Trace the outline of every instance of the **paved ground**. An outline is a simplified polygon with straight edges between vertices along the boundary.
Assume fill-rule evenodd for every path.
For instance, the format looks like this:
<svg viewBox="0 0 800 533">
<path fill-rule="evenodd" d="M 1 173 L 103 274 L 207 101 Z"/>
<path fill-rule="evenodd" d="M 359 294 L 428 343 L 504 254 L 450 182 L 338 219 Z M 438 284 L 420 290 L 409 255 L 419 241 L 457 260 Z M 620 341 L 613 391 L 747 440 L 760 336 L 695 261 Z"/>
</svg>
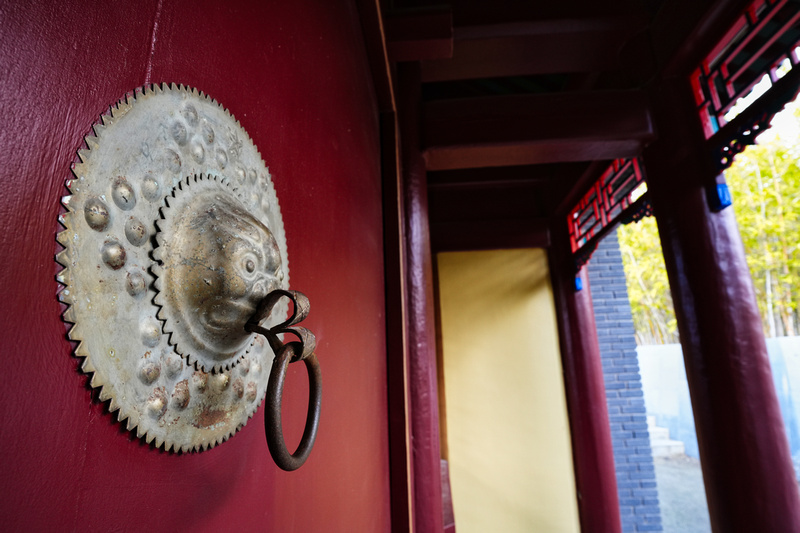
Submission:
<svg viewBox="0 0 800 533">
<path fill-rule="evenodd" d="M 710 533 L 709 517 L 707 507 L 700 464 L 698 460 L 687 456 L 654 457 L 655 470 L 657 479 L 663 529 L 664 533 Z"/>
</svg>

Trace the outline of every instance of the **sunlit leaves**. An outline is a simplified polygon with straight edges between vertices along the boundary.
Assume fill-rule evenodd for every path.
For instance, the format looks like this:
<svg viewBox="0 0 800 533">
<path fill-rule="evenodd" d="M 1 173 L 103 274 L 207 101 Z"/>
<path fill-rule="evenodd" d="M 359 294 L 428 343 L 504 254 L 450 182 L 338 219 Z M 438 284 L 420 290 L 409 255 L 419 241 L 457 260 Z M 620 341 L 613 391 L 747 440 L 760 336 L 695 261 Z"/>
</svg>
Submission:
<svg viewBox="0 0 800 533">
<path fill-rule="evenodd" d="M 768 336 L 793 335 L 798 334 L 797 313 L 797 300 L 800 287 L 800 251 L 797 246 L 800 239 L 800 170 L 797 159 L 800 155 L 800 139 L 793 135 L 775 135 L 740 154 L 725 175 L 734 196 L 734 207 L 754 285 L 765 331 Z"/>
<path fill-rule="evenodd" d="M 678 342 L 676 322 L 656 224 L 652 216 L 633 224 L 619 226 L 618 234 L 623 260 L 635 330 L 638 344 L 657 344 Z"/>
</svg>

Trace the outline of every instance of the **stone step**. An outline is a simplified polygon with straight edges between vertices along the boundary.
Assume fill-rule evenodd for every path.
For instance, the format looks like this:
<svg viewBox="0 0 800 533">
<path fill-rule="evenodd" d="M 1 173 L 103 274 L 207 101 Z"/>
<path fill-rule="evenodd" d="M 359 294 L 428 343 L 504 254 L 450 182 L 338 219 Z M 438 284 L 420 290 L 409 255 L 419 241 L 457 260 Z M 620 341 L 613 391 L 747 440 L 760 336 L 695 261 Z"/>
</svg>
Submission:
<svg viewBox="0 0 800 533">
<path fill-rule="evenodd" d="M 683 442 L 675 440 L 666 439 L 666 440 L 651 441 L 651 448 L 653 457 L 663 457 L 679 455 L 685 455 L 685 447 Z"/>
<path fill-rule="evenodd" d="M 662 427 L 656 426 L 655 416 L 649 414 L 647 417 L 648 429 L 650 437 L 651 448 L 653 457 L 664 457 L 685 454 L 685 446 L 683 442 L 675 440 L 669 439 L 669 429 Z"/>
<path fill-rule="evenodd" d="M 669 440 L 669 429 L 667 428 L 655 426 L 648 427 L 650 441 Z"/>
</svg>

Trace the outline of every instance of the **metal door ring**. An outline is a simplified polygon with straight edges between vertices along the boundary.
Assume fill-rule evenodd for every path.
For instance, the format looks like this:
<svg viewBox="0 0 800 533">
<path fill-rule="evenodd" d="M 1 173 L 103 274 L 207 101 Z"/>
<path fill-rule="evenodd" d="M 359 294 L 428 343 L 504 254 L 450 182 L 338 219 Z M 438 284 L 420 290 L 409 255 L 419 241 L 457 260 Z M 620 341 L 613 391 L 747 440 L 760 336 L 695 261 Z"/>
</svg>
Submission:
<svg viewBox="0 0 800 533">
<path fill-rule="evenodd" d="M 263 335 L 276 355 L 273 362 L 267 385 L 265 413 L 265 428 L 268 447 L 275 463 L 283 470 L 292 471 L 302 466 L 307 459 L 314 445 L 319 423 L 322 389 L 321 370 L 315 354 L 316 340 L 312 332 L 305 328 L 296 325 L 308 316 L 310 309 L 310 302 L 304 294 L 298 291 L 277 289 L 269 293 L 260 303 L 256 312 L 244 327 L 246 331 Z M 289 364 L 300 360 L 305 361 L 309 379 L 309 398 L 308 409 L 304 431 L 299 445 L 294 454 L 289 453 L 283 435 L 281 414 L 282 396 L 286 374 Z M 270 317 L 274 308 L 285 298 L 291 300 L 293 309 L 288 319 L 272 328 L 263 327 L 259 324 Z M 279 334 L 290 334 L 296 336 L 297 340 L 285 343 L 280 339 Z"/>
<path fill-rule="evenodd" d="M 265 424 L 268 447 L 275 463 L 283 470 L 292 471 L 297 469 L 304 464 L 312 449 L 316 438 L 319 422 L 322 387 L 320 366 L 314 353 L 303 359 L 307 370 L 309 379 L 309 401 L 306 422 L 302 438 L 294 454 L 289 453 L 283 436 L 281 414 L 282 397 L 287 368 L 292 361 L 293 351 L 288 344 L 274 359 L 268 383 L 265 411 Z"/>
</svg>

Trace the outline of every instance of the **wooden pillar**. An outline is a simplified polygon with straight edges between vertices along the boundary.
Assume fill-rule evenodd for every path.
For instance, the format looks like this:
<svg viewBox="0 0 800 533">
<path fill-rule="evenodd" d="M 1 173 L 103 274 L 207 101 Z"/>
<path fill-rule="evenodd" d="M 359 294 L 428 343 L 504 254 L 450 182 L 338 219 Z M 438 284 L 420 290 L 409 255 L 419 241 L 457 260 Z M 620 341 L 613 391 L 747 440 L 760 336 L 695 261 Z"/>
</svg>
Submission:
<svg viewBox="0 0 800 533">
<path fill-rule="evenodd" d="M 752 282 L 732 208 L 716 213 L 709 211 L 705 188 L 715 183 L 715 172 L 703 150 L 704 138 L 688 82 L 682 79 L 663 82 L 653 94 L 653 113 L 660 139 L 644 152 L 647 181 L 659 230 L 681 339 L 712 526 L 714 532 L 800 531 L 800 502 L 787 440 L 772 379 L 763 331 Z"/>
<path fill-rule="evenodd" d="M 401 157 L 403 189 L 405 203 L 406 277 L 407 313 L 406 317 L 409 364 L 409 386 L 413 475 L 413 516 L 414 530 L 418 533 L 441 533 L 443 529 L 436 350 L 432 260 L 428 216 L 427 183 L 425 164 L 420 149 L 420 112 L 421 85 L 419 63 L 399 63 L 397 68 L 398 90 L 398 108 L 401 142 Z"/>
<path fill-rule="evenodd" d="M 565 219 L 554 225 L 550 264 L 556 303 L 565 387 L 569 417 L 579 513 L 582 533 L 618 533 L 621 529 L 621 522 L 614 459 L 602 366 L 588 276 L 584 267 L 578 274 L 583 288 L 577 291 Z"/>
</svg>

